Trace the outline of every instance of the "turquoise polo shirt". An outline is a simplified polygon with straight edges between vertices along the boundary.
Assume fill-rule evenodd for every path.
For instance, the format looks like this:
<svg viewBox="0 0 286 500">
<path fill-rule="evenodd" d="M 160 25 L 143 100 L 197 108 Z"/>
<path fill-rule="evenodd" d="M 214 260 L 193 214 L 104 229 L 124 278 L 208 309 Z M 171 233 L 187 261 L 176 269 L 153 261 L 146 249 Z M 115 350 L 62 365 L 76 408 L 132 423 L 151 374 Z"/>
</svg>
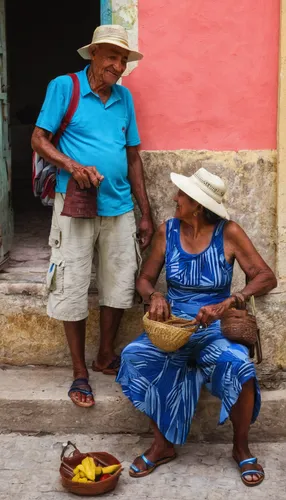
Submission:
<svg viewBox="0 0 286 500">
<path fill-rule="evenodd" d="M 59 141 L 58 148 L 61 152 L 84 166 L 94 166 L 105 177 L 98 190 L 98 216 L 115 216 L 123 214 L 133 209 L 133 204 L 130 184 L 128 178 L 128 167 L 126 146 L 136 146 L 140 144 L 133 101 L 130 91 L 125 87 L 118 85 L 112 85 L 111 96 L 104 105 L 98 95 L 91 90 L 87 76 L 88 66 L 77 74 L 80 84 L 80 97 L 77 109 L 71 121 Z M 72 92 L 72 80 L 67 74 L 56 78 L 49 83 L 44 102 L 36 123 L 37 126 L 55 134 L 68 108 Z M 70 175 L 66 170 L 60 169 L 57 174 L 56 185 L 56 192 L 65 193 Z"/>
</svg>

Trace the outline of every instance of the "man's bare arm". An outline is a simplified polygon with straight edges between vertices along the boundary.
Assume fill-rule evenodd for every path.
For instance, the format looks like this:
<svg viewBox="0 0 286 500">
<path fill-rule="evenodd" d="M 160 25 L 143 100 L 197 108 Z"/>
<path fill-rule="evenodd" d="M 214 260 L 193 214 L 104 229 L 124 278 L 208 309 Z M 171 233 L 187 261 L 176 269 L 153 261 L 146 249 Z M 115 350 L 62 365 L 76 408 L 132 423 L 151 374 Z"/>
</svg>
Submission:
<svg viewBox="0 0 286 500">
<path fill-rule="evenodd" d="M 31 144 L 33 150 L 35 151 L 47 161 L 58 168 L 65 170 L 71 174 L 78 183 L 81 189 L 90 188 L 92 184 L 97 187 L 104 177 L 97 171 L 96 167 L 92 166 L 87 167 L 82 165 L 60 152 L 51 142 L 52 136 L 50 132 L 39 127 L 35 127 L 32 135 Z"/>
</svg>

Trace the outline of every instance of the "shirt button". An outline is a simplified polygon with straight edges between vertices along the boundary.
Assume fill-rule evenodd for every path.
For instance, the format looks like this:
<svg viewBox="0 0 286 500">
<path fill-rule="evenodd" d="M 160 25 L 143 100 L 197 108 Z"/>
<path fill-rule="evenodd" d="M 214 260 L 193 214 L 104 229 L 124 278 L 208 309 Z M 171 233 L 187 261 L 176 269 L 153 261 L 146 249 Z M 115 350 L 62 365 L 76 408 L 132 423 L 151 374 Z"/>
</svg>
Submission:
<svg viewBox="0 0 286 500">
<path fill-rule="evenodd" d="M 59 241 L 57 240 L 55 240 L 55 244 L 58 245 L 59 243 Z"/>
</svg>

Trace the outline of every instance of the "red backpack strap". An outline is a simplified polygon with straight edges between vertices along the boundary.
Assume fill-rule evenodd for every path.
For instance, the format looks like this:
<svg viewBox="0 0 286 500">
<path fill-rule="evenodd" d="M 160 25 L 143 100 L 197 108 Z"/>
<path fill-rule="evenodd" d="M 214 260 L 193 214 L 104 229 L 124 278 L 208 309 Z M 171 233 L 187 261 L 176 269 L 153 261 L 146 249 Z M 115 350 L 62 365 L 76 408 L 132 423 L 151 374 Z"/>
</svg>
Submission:
<svg viewBox="0 0 286 500">
<path fill-rule="evenodd" d="M 58 130 L 54 136 L 52 142 L 56 146 L 58 142 L 65 129 L 66 129 L 72 118 L 77 108 L 79 100 L 80 92 L 80 87 L 79 80 L 76 74 L 69 74 L 69 75 L 72 79 L 73 87 L 72 94 L 68 108 L 66 113 L 62 120 L 61 124 Z"/>
</svg>

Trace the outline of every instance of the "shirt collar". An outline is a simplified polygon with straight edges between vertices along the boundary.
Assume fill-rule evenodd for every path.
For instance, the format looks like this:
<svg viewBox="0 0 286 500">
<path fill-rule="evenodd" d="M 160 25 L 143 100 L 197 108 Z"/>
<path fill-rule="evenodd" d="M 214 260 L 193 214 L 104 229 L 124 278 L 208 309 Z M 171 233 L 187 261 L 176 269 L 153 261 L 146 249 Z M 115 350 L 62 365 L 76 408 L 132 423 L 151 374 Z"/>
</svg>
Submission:
<svg viewBox="0 0 286 500">
<path fill-rule="evenodd" d="M 87 75 L 87 71 L 90 65 L 88 65 L 81 71 L 80 76 L 80 84 L 81 94 L 83 97 L 89 94 L 89 93 L 93 93 L 90 86 Z M 109 107 L 110 106 L 114 103 L 122 99 L 116 85 L 113 85 L 111 95 L 107 102 L 106 101 L 105 107 Z"/>
</svg>

